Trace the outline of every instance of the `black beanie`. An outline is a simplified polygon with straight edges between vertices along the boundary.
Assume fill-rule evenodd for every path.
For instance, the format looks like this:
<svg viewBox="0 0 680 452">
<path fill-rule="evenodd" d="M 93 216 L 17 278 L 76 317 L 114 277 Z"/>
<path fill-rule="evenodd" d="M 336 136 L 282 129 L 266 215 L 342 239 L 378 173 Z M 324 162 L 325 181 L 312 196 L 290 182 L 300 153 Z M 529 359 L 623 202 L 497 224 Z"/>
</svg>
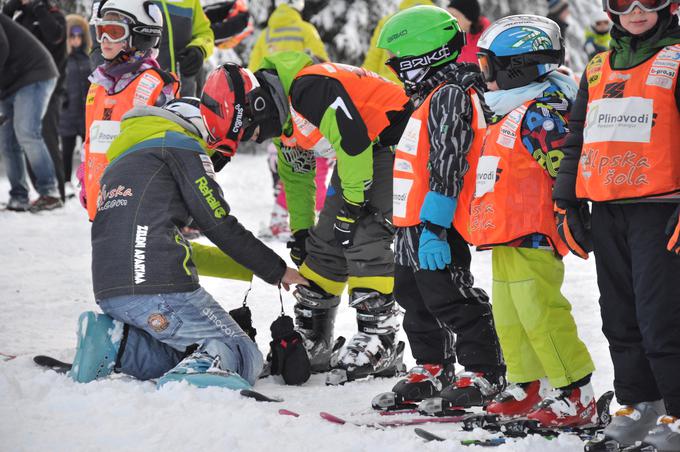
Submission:
<svg viewBox="0 0 680 452">
<path fill-rule="evenodd" d="M 477 22 L 480 16 L 481 12 L 480 6 L 478 0 L 450 0 L 448 6 L 456 9 L 462 13 L 469 21 L 473 23 L 473 24 Z"/>
</svg>

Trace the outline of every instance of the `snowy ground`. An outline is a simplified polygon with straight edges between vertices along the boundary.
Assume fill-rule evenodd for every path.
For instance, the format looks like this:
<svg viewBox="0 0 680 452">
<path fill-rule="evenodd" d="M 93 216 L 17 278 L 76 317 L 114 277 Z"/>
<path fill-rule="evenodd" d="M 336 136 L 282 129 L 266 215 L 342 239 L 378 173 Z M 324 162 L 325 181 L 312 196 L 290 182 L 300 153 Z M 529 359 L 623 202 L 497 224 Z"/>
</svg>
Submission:
<svg viewBox="0 0 680 452">
<path fill-rule="evenodd" d="M 76 319 L 81 311 L 95 309 L 91 290 L 89 224 L 77 201 L 71 201 L 65 209 L 36 215 L 0 212 L 0 229 L 4 238 L 0 279 L 0 353 L 19 356 L 14 360 L 0 362 L 0 451 L 48 450 L 53 451 L 118 450 L 265 450 L 292 451 L 345 450 L 350 451 L 405 450 L 473 450 L 453 441 L 424 444 L 409 427 L 384 431 L 329 424 L 319 418 L 318 411 L 328 411 L 341 416 L 359 412 L 370 412 L 370 399 L 377 393 L 390 389 L 396 379 L 355 382 L 342 387 L 325 387 L 323 376 L 315 376 L 302 387 L 287 387 L 274 377 L 259 381 L 255 389 L 285 398 L 283 404 L 266 404 L 243 399 L 231 391 L 174 386 L 157 391 L 152 384 L 118 378 L 77 385 L 65 377 L 36 367 L 30 358 L 37 354 L 49 354 L 68 361 L 74 355 Z M 613 374 L 600 322 L 594 264 L 568 256 L 565 293 L 572 303 L 580 334 L 589 347 L 598 368 L 592 381 L 598 394 L 610 388 Z M 218 176 L 234 213 L 249 229 L 257 231 L 267 219 L 271 202 L 270 181 L 264 156 L 240 155 Z M 249 298 L 261 350 L 268 349 L 269 325 L 279 313 L 277 289 L 256 280 Z M 498 451 L 582 451 L 580 441 L 566 435 L 551 441 L 541 438 L 522 439 L 500 447 Z M 239 306 L 248 284 L 205 278 L 201 282 L 228 309 Z M 472 267 L 480 286 L 490 291 L 490 253 L 475 253 Z M 457 425 L 434 426 L 430 429 L 457 440 L 491 435 L 485 432 L 465 433 Z M 350 336 L 355 328 L 354 312 L 346 307 L 339 312 L 335 333 Z M 7 202 L 8 181 L 0 178 L 0 202 Z M 301 413 L 299 418 L 281 416 L 276 413 L 282 407 Z M 292 313 L 293 296 L 284 294 L 287 312 Z M 288 256 L 284 244 L 272 243 L 278 253 Z M 414 362 L 409 354 L 407 364 Z"/>
</svg>

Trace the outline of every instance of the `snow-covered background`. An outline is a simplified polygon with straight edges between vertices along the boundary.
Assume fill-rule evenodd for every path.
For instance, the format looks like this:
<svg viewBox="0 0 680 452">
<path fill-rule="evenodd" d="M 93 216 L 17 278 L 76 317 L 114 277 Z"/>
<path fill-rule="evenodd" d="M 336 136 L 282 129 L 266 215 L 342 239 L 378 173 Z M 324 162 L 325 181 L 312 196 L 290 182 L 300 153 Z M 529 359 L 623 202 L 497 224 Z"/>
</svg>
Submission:
<svg viewBox="0 0 680 452">
<path fill-rule="evenodd" d="M 34 366 L 32 356 L 45 353 L 69 361 L 74 355 L 76 320 L 81 311 L 97 309 L 91 292 L 89 222 L 77 201 L 71 200 L 64 209 L 39 214 L 0 212 L 0 230 L 4 239 L 0 277 L 0 353 L 19 356 L 11 361 L 0 361 L 0 451 L 182 450 L 221 451 L 229 450 L 326 451 L 476 450 L 452 441 L 424 444 L 409 427 L 383 431 L 330 424 L 320 419 L 319 410 L 342 416 L 357 412 L 376 419 L 369 406 L 373 395 L 390 389 L 397 379 L 378 379 L 354 382 L 341 387 L 325 387 L 323 375 L 317 375 L 301 387 L 286 387 L 274 376 L 258 382 L 255 389 L 285 398 L 284 404 L 256 403 L 227 390 L 173 386 L 157 391 L 153 384 L 117 378 L 77 385 L 64 376 Z M 610 389 L 613 375 L 605 339 L 601 333 L 593 259 L 586 262 L 567 256 L 564 293 L 572 303 L 580 334 L 590 349 L 597 366 L 593 381 L 597 394 Z M 267 221 L 272 199 L 269 173 L 264 155 L 239 155 L 218 176 L 234 214 L 250 229 L 256 231 Z M 280 312 L 277 289 L 255 280 L 249 300 L 258 334 L 257 341 L 262 351 L 268 350 L 269 326 Z M 580 440 L 565 435 L 553 441 L 532 437 L 500 447 L 498 451 L 581 451 Z M 201 282 L 227 310 L 239 306 L 248 284 L 204 277 Z M 479 285 L 490 292 L 490 252 L 473 254 L 473 270 Z M 345 299 L 339 314 L 335 333 L 350 336 L 355 330 L 355 318 Z M 437 425 L 430 429 L 455 440 L 492 436 L 486 432 L 466 433 L 457 425 Z M 0 202 L 7 202 L 8 182 L 0 175 Z M 277 414 L 280 407 L 301 413 L 298 419 Z M 293 296 L 283 293 L 287 312 L 292 314 Z M 282 243 L 270 244 L 287 259 L 287 251 Z M 407 350 L 407 365 L 414 363 Z"/>
</svg>

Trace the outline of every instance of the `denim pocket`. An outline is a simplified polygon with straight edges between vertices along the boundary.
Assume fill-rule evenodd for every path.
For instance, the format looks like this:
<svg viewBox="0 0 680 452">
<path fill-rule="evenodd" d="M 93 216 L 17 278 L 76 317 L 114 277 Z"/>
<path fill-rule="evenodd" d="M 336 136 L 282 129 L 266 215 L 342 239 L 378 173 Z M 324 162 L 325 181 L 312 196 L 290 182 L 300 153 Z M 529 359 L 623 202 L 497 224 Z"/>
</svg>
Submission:
<svg viewBox="0 0 680 452">
<path fill-rule="evenodd" d="M 156 311 L 150 311 L 146 320 L 146 329 L 155 337 L 161 340 L 174 337 L 178 330 L 182 326 L 183 322 L 172 307 L 166 301 L 162 300 L 158 303 Z"/>
</svg>

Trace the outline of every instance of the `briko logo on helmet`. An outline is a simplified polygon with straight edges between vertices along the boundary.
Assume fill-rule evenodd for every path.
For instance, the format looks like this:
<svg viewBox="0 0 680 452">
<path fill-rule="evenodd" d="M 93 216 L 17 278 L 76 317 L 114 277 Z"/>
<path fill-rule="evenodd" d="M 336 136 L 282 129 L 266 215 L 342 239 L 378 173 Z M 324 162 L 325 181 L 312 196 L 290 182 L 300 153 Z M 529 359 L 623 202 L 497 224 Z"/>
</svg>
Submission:
<svg viewBox="0 0 680 452">
<path fill-rule="evenodd" d="M 441 61 L 451 56 L 451 51 L 448 45 L 441 46 L 442 47 L 427 55 L 410 58 L 403 58 L 399 60 L 399 67 L 400 71 L 405 71 L 432 66 Z"/>
<path fill-rule="evenodd" d="M 391 42 L 394 41 L 394 40 L 407 35 L 408 34 L 408 30 L 406 29 L 404 29 L 399 32 L 392 35 L 387 38 L 387 42 Z"/>
</svg>

